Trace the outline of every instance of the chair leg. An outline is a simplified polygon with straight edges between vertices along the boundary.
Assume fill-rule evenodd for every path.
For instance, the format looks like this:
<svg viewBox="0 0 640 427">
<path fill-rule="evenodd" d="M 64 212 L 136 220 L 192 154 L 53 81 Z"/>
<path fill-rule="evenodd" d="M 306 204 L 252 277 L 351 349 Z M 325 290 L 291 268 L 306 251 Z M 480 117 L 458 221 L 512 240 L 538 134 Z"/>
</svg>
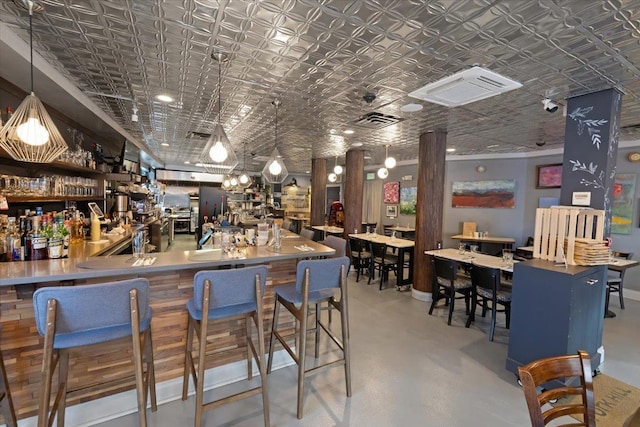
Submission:
<svg viewBox="0 0 640 427">
<path fill-rule="evenodd" d="M 53 343 L 55 331 L 55 321 L 57 305 L 57 301 L 53 299 L 48 302 L 47 311 L 47 322 L 48 326 L 45 333 L 44 342 L 43 359 L 41 367 L 40 396 L 37 427 L 49 427 L 50 409 L 50 399 L 52 384 L 52 378 L 58 359 L 58 351 L 53 349 Z"/>
<path fill-rule="evenodd" d="M 467 321 L 465 327 L 469 328 L 471 324 L 475 319 L 475 314 L 477 303 L 477 294 L 473 291 L 471 298 L 471 309 L 469 313 L 468 314 Z"/>
<path fill-rule="evenodd" d="M 439 286 L 440 285 L 436 284 L 432 294 L 432 300 L 428 313 L 430 315 L 432 315 L 432 313 L 439 298 Z"/>
<path fill-rule="evenodd" d="M 350 348 L 349 327 L 346 291 L 343 288 L 340 305 L 342 334 L 343 344 L 343 353 L 345 361 L 345 372 L 346 392 L 348 397 L 352 396 L 350 368 Z"/>
<path fill-rule="evenodd" d="M 303 303 L 301 309 L 302 310 L 299 330 L 298 349 L 298 384 L 297 407 L 297 419 L 303 419 L 303 405 L 304 389 L 305 371 L 306 349 L 307 322 L 308 320 L 308 304 Z"/>
<path fill-rule="evenodd" d="M 203 319 L 200 323 L 200 328 L 198 338 L 199 341 L 197 375 L 197 381 L 195 385 L 196 391 L 196 413 L 194 427 L 200 427 L 203 413 L 204 389 L 205 355 L 206 357 L 207 329 L 207 319 Z"/>
<path fill-rule="evenodd" d="M 452 284 L 449 289 L 450 289 L 450 301 L 448 319 L 448 325 L 451 325 L 452 317 L 453 312 L 455 303 L 455 288 Z"/>
<path fill-rule="evenodd" d="M 270 339 L 269 344 L 269 354 L 267 368 L 267 374 L 270 374 L 272 370 L 273 355 L 274 347 L 274 342 L 275 332 L 277 331 L 279 314 L 280 308 L 280 304 L 276 296 L 276 299 L 274 309 L 274 316 L 272 320 L 272 326 Z"/>
<path fill-rule="evenodd" d="M 188 394 L 189 375 L 191 372 L 194 382 L 194 388 L 197 382 L 195 375 L 194 363 L 193 358 L 192 352 L 194 329 L 193 321 L 190 315 L 188 315 L 186 344 L 184 359 L 183 385 L 182 396 L 182 401 L 187 400 Z"/>
<path fill-rule="evenodd" d="M 623 292 L 623 285 L 622 281 L 621 281 L 618 287 L 619 299 L 621 309 L 625 309 L 624 303 Z"/>
<path fill-rule="evenodd" d="M 145 355 L 144 355 L 147 367 L 147 377 L 146 382 L 149 392 L 151 400 L 151 408 L 152 412 L 157 412 L 156 380 L 155 379 L 155 370 L 153 354 L 153 349 L 151 329 L 150 327 L 145 334 Z"/>
<path fill-rule="evenodd" d="M 8 379 L 3 361 L 2 353 L 0 350 L 0 410 L 5 420 L 7 427 L 17 427 L 17 424 L 14 407 L 9 387 Z"/>
<path fill-rule="evenodd" d="M 251 381 L 253 377 L 252 366 L 252 353 L 250 345 L 248 343 L 251 338 L 250 318 L 246 316 L 245 321 L 245 340 L 247 344 L 246 348 L 247 373 L 247 379 Z"/>
<path fill-rule="evenodd" d="M 493 342 L 495 327 L 497 312 L 497 303 L 495 299 L 492 301 L 491 314 L 491 319 L 490 323 L 489 340 Z"/>
<path fill-rule="evenodd" d="M 319 332 L 320 328 L 320 324 L 321 316 L 320 318 L 321 310 L 321 305 L 317 303 L 315 306 L 315 329 L 314 352 L 314 357 L 317 359 L 319 356 L 319 352 L 320 336 Z M 331 306 L 329 303 L 328 309 L 331 310 Z"/>
<path fill-rule="evenodd" d="M 255 314 L 256 322 L 257 323 L 258 347 L 259 354 L 258 367 L 260 373 L 261 379 L 264 418 L 265 426 L 270 426 L 269 402 L 268 393 L 267 371 L 265 364 L 265 358 L 266 354 L 265 349 L 264 323 L 263 322 L 264 315 L 261 306 L 260 306 Z M 250 339 L 249 335 L 248 339 Z"/>
<path fill-rule="evenodd" d="M 58 427 L 64 427 L 66 410 L 66 398 L 68 387 L 69 356 L 69 351 L 65 349 L 66 350 L 60 350 L 59 354 L 58 369 L 58 396 L 60 397 L 59 402 L 57 405 L 57 423 Z"/>
</svg>

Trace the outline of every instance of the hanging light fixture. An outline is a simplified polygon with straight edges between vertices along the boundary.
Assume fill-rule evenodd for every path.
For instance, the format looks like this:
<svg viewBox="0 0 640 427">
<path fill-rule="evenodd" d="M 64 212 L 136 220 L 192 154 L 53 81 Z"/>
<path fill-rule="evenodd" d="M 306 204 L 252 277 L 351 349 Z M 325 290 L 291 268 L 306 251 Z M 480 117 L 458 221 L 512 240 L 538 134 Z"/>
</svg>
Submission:
<svg viewBox="0 0 640 427">
<path fill-rule="evenodd" d="M 342 166 L 338 165 L 337 162 L 337 155 L 335 158 L 333 172 L 329 173 L 328 178 L 329 182 L 333 183 L 337 181 L 338 175 L 342 174 L 343 170 Z"/>
<path fill-rule="evenodd" d="M 396 165 L 396 160 L 394 157 L 390 157 L 388 154 L 388 145 L 385 145 L 385 160 L 384 162 L 385 168 L 390 169 L 395 167 Z"/>
<path fill-rule="evenodd" d="M 239 184 L 242 188 L 247 188 L 251 187 L 252 183 L 252 179 L 248 172 L 247 173 L 246 164 L 246 141 L 243 145 L 243 170 L 241 174 L 240 174 L 238 178 Z"/>
<path fill-rule="evenodd" d="M 31 1 L 23 1 L 29 12 L 30 58 L 30 77 L 31 89 L 30 93 L 17 108 L 12 116 L 0 130 L 0 146 L 14 159 L 19 161 L 37 163 L 49 163 L 53 161 L 62 153 L 68 149 L 67 145 L 40 100 L 34 93 L 33 50 L 33 32 L 32 19 L 34 11 L 43 11 L 42 6 L 35 4 Z"/>
<path fill-rule="evenodd" d="M 287 169 L 284 163 L 283 159 L 278 150 L 278 108 L 281 104 L 279 100 L 275 100 L 271 103 L 275 106 L 275 146 L 262 171 L 262 174 L 267 182 L 272 183 L 282 183 L 288 175 Z"/>
<path fill-rule="evenodd" d="M 388 153 L 388 145 L 385 145 L 385 166 L 378 169 L 377 174 L 377 176 L 381 179 L 385 179 L 388 177 L 389 173 L 388 168 L 395 166 L 395 159 L 391 158 L 389 158 Z M 386 162 L 390 159 L 394 160 L 393 161 L 393 166 L 388 166 Z"/>
<path fill-rule="evenodd" d="M 210 56 L 218 62 L 218 121 L 201 154 L 203 166 L 207 172 L 220 174 L 231 173 L 238 163 L 237 157 L 226 134 L 222 125 L 221 110 L 221 69 L 222 63 L 228 61 L 228 57 L 224 52 L 218 51 L 214 51 Z"/>
</svg>

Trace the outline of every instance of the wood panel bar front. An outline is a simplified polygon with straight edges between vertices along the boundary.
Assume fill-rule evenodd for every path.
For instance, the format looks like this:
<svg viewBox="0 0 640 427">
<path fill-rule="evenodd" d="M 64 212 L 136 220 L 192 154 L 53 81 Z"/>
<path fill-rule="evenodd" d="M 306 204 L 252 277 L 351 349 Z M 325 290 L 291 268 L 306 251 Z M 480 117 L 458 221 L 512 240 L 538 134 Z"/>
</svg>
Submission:
<svg viewBox="0 0 640 427">
<path fill-rule="evenodd" d="M 137 277 L 146 277 L 150 282 L 150 304 L 153 310 L 152 327 L 156 377 L 158 382 L 182 377 L 187 320 L 186 303 L 193 295 L 193 276 L 198 271 L 215 267 L 195 264 L 186 268 L 182 267 L 169 271 L 148 272 L 138 269 L 131 269 L 131 274 L 118 274 L 110 277 L 107 270 L 99 277 L 88 277 L 62 281 L 38 282 L 34 279 L 34 284 L 0 285 L 0 321 L 3 327 L 0 345 L 3 352 L 17 417 L 21 419 L 37 415 L 37 405 L 40 388 L 40 371 L 42 360 L 43 339 L 38 334 L 35 325 L 32 297 L 33 291 L 40 286 L 74 285 L 78 286 Z M 130 341 L 126 339 L 80 348 L 73 352 L 70 365 L 69 388 L 84 390 L 69 401 L 70 405 L 91 400 L 135 388 Z M 246 357 L 244 320 L 239 319 L 216 321 L 211 331 L 216 349 L 231 350 L 208 360 L 207 369 L 242 360 Z M 269 271 L 264 299 L 265 309 L 265 335 L 269 337 L 274 305 L 274 287 L 294 282 L 297 257 L 268 261 Z M 282 313 L 281 325 L 292 325 L 291 318 Z M 121 381 L 116 386 L 105 387 L 101 384 L 115 379 Z M 326 250 L 318 249 L 317 255 L 328 254 Z"/>
</svg>

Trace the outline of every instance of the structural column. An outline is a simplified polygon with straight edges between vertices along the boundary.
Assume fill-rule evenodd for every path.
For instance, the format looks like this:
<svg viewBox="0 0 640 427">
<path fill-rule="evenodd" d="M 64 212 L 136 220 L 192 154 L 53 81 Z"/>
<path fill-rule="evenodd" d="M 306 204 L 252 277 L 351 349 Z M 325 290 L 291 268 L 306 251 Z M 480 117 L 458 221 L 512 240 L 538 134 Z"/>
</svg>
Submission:
<svg viewBox="0 0 640 427">
<path fill-rule="evenodd" d="M 326 200 L 326 185 L 327 179 L 326 158 L 312 158 L 311 193 L 311 225 L 323 225 L 327 213 Z"/>
<path fill-rule="evenodd" d="M 432 268 L 424 251 L 437 248 L 438 243 L 442 240 L 444 193 L 445 176 L 446 132 L 430 132 L 421 135 L 419 144 L 416 213 L 416 229 L 414 255 L 412 296 L 417 299 L 430 302 L 432 290 Z"/>
<path fill-rule="evenodd" d="M 568 99 L 563 162 L 562 184 L 559 204 L 567 206 L 576 205 L 605 210 L 605 237 L 610 235 L 612 201 L 618 146 L 619 121 L 621 104 L 621 93 L 614 89 L 609 89 Z"/>
<path fill-rule="evenodd" d="M 345 180 L 343 185 L 345 218 L 344 224 L 345 236 L 355 230 L 360 230 L 362 222 L 363 191 L 364 181 L 364 150 L 349 150 L 346 154 L 346 165 Z"/>
</svg>

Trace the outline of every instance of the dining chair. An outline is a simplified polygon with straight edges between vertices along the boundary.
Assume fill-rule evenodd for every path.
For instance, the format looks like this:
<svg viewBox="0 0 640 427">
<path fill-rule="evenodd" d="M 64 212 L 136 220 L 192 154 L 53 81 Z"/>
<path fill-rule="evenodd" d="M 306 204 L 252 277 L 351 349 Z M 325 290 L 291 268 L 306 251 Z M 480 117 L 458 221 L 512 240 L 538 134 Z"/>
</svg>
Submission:
<svg viewBox="0 0 640 427">
<path fill-rule="evenodd" d="M 506 317 L 506 328 L 509 329 L 510 324 L 511 302 L 511 289 L 502 289 L 501 282 L 501 269 L 485 267 L 474 264 L 470 268 L 470 273 L 472 285 L 472 295 L 471 310 L 468 316 L 466 327 L 470 326 L 471 322 L 475 321 L 475 313 L 478 305 L 482 306 L 482 317 L 485 317 L 488 309 L 491 308 L 491 316 L 489 336 L 489 340 L 493 342 L 497 313 L 504 312 Z M 498 305 L 505 307 L 501 310 L 498 310 Z"/>
<path fill-rule="evenodd" d="M 354 238 L 350 238 L 348 239 L 351 258 L 351 263 L 356 271 L 356 282 L 358 282 L 360 274 L 363 269 L 369 272 L 371 260 L 371 253 L 366 250 L 366 243 L 360 239 Z"/>
<path fill-rule="evenodd" d="M 465 298 L 466 312 L 468 316 L 470 309 L 470 302 L 472 290 L 472 285 L 470 280 L 466 277 L 458 276 L 458 270 L 457 263 L 453 260 L 432 256 L 431 261 L 433 273 L 433 289 L 431 305 L 429 311 L 429 315 L 431 315 L 437 303 L 441 299 L 445 299 L 445 307 L 448 303 L 449 309 L 447 324 L 450 326 L 454 309 L 455 299 Z M 462 294 L 462 297 L 456 297 L 456 293 Z"/>
<path fill-rule="evenodd" d="M 293 222 L 288 220 L 284 220 L 282 223 L 282 224 L 281 228 L 286 230 L 291 231 L 292 230 Z"/>
<path fill-rule="evenodd" d="M 370 272 L 369 277 L 368 284 L 370 284 L 372 278 L 375 274 L 375 271 L 378 271 L 380 280 L 379 285 L 379 290 L 383 290 L 383 283 L 388 282 L 389 276 L 389 272 L 393 271 L 398 275 L 399 262 L 398 257 L 392 254 L 387 251 L 387 245 L 384 243 L 371 241 L 369 246 L 369 250 L 371 254 Z"/>
<path fill-rule="evenodd" d="M 326 246 L 333 248 L 335 251 L 334 255 L 330 256 L 333 258 L 340 258 L 346 256 L 347 244 L 346 240 L 337 236 L 329 235 L 322 243 Z"/>
<path fill-rule="evenodd" d="M 157 410 L 151 328 L 152 311 L 149 305 L 149 282 L 145 277 L 127 280 L 90 285 L 38 288 L 33 295 L 33 301 L 36 326 L 39 334 L 44 337 L 44 347 L 41 374 L 40 396 L 38 416 L 38 427 L 46 427 L 51 426 L 57 414 L 59 427 L 64 426 L 67 397 L 75 392 L 69 389 L 69 357 L 73 348 L 107 342 L 123 338 L 130 337 L 133 349 L 132 356 L 134 367 L 139 419 L 139 425 L 143 427 L 147 425 L 146 410 L 149 394 L 153 413 Z M 52 405 L 51 401 L 52 378 L 57 366 L 58 370 L 57 391 Z M 84 392 L 84 388 L 77 391 Z"/>
<path fill-rule="evenodd" d="M 314 230 L 304 228 L 306 229 L 302 229 L 300 233 L 300 236 L 310 240 L 314 240 L 315 233 Z"/>
<path fill-rule="evenodd" d="M 207 270 L 197 272 L 194 277 L 194 296 L 187 302 L 188 320 L 184 364 L 182 400 L 187 400 L 190 373 L 194 384 L 196 397 L 196 406 L 195 427 L 201 427 L 203 413 L 227 403 L 231 403 L 258 394 L 262 393 L 264 425 L 270 426 L 267 378 L 265 366 L 265 348 L 263 299 L 268 269 L 266 265 L 227 270 Z M 230 318 L 245 320 L 245 336 L 248 379 L 253 377 L 252 355 L 257 364 L 261 382 L 260 386 L 208 402 L 204 402 L 205 367 L 208 355 L 209 360 L 216 358 L 223 362 L 224 358 L 221 353 L 237 350 L 235 346 L 231 348 L 222 347 L 213 350 L 211 344 L 215 339 L 226 334 L 214 328 L 213 323 L 219 320 L 225 320 Z M 199 345 L 195 361 L 192 353 L 194 337 L 198 337 Z M 257 331 L 257 344 L 252 341 L 251 318 Z M 210 327 L 215 333 L 210 335 Z"/>
<path fill-rule="evenodd" d="M 557 356 L 534 361 L 524 366 L 517 367 L 528 407 L 532 427 L 543 427 L 550 422 L 561 417 L 577 415 L 582 417 L 582 422 L 567 424 L 562 425 L 596 427 L 595 403 L 592 374 L 590 358 L 587 352 L 579 350 L 577 354 Z M 539 393 L 538 388 L 549 382 L 560 380 L 563 385 L 556 388 L 544 389 Z M 577 403 L 570 400 L 563 401 L 557 399 L 579 395 L 580 399 Z M 554 405 L 550 407 L 546 404 L 558 400 Z M 575 382 L 576 377 L 580 383 Z"/>
<path fill-rule="evenodd" d="M 346 274 L 349 264 L 349 257 L 299 261 L 297 267 L 295 284 L 285 285 L 275 287 L 276 297 L 270 342 L 267 372 L 271 372 L 276 338 L 298 366 L 297 418 L 303 419 L 304 382 L 306 377 L 323 371 L 328 368 L 344 365 L 346 390 L 347 397 L 351 397 L 349 330 L 347 286 Z M 305 365 L 306 360 L 307 332 L 315 331 L 315 358 L 319 355 L 319 330 L 324 330 L 342 353 L 338 359 L 307 369 Z M 316 309 L 314 326 L 309 329 L 308 320 L 310 307 L 326 301 L 340 313 L 341 341 L 330 327 L 321 322 L 320 311 Z M 280 308 L 283 307 L 293 315 L 296 325 L 292 333 L 284 335 L 279 328 Z M 295 352 L 286 341 L 291 338 L 295 338 Z M 291 331 L 291 327 L 287 325 L 286 330 Z"/>
<path fill-rule="evenodd" d="M 0 349 L 0 414 L 2 414 L 7 427 L 17 427 L 17 423 L 16 419 L 15 410 L 12 399 L 2 353 Z M 0 324 L 0 334 L 2 328 Z"/>
<path fill-rule="evenodd" d="M 623 282 L 626 270 L 622 269 L 621 271 L 614 271 L 608 276 L 607 281 L 607 306 L 605 310 L 608 310 L 609 297 L 611 293 L 617 292 L 619 297 L 619 301 L 621 309 L 625 309 L 624 303 L 623 290 Z M 626 252 L 621 252 L 613 251 L 612 255 L 617 258 L 622 258 L 627 260 L 632 259 L 634 253 L 632 252 L 624 253 Z"/>
</svg>

